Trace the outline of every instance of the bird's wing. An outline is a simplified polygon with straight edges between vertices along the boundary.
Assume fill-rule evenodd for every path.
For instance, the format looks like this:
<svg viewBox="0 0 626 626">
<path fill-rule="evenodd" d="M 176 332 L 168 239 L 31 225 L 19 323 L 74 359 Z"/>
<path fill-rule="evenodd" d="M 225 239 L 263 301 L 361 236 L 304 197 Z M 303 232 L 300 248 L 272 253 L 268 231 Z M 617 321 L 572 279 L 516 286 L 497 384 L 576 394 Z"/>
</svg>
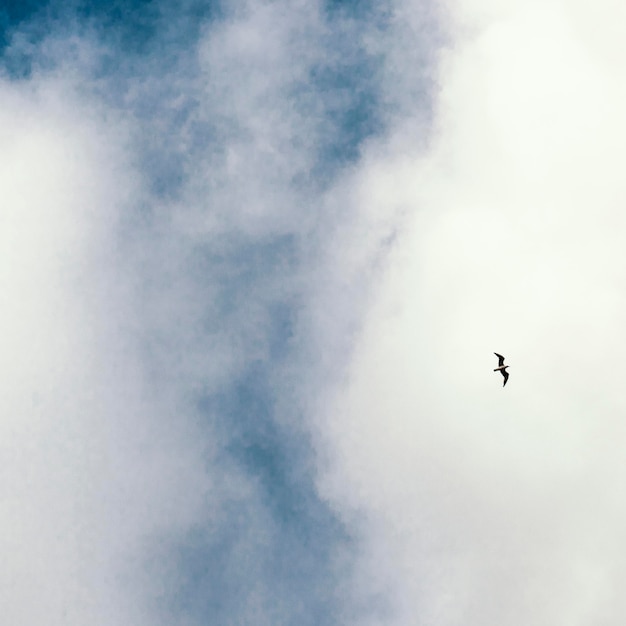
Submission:
<svg viewBox="0 0 626 626">
<path fill-rule="evenodd" d="M 504 357 L 501 355 L 497 353 L 493 353 L 498 357 L 499 361 L 499 366 L 502 366 L 504 363 Z"/>
<path fill-rule="evenodd" d="M 501 370 L 501 372 L 504 378 L 503 387 L 505 386 L 508 380 L 509 376 L 508 372 L 505 371 L 507 370 Z"/>
</svg>

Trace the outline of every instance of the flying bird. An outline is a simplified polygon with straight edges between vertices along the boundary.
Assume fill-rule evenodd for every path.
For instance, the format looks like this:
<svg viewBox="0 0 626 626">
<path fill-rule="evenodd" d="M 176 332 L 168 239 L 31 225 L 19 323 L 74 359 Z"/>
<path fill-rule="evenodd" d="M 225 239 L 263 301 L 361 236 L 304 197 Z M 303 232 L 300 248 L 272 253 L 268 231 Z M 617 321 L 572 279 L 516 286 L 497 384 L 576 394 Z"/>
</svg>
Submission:
<svg viewBox="0 0 626 626">
<path fill-rule="evenodd" d="M 509 375 L 506 369 L 510 366 L 504 364 L 504 357 L 497 353 L 493 353 L 498 357 L 499 361 L 499 366 L 493 370 L 495 371 L 500 371 L 504 378 L 503 387 L 506 385 Z"/>
</svg>

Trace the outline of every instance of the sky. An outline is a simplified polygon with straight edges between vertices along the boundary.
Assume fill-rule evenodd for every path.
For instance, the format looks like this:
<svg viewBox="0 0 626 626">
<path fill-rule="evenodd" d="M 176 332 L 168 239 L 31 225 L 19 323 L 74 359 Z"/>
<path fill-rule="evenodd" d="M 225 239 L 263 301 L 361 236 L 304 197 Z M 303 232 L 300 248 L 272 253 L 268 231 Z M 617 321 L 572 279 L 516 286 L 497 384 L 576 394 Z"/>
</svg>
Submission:
<svg viewBox="0 0 626 626">
<path fill-rule="evenodd" d="M 3 391 L 0 395 L 0 604 L 5 621 L 17 624 L 140 626 L 216 624 L 378 626 L 617 625 L 622 623 L 626 508 L 621 498 L 626 475 L 622 346 L 626 308 L 622 155 L 626 142 L 623 26 L 626 10 L 615 0 L 508 0 L 260 1 L 33 1 L 3 4 L 0 11 L 0 263 Z M 511 377 L 504 389 L 494 352 L 505 355 Z"/>
</svg>

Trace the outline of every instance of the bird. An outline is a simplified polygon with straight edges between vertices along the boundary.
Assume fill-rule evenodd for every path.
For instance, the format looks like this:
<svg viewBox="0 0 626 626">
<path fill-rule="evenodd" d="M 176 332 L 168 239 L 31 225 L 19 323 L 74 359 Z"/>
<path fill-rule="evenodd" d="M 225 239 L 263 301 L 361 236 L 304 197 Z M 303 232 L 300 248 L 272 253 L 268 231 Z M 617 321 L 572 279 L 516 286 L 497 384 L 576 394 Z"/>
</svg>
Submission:
<svg viewBox="0 0 626 626">
<path fill-rule="evenodd" d="M 499 366 L 493 370 L 495 371 L 500 371 L 504 378 L 503 387 L 505 386 L 509 377 L 509 373 L 505 370 L 510 366 L 504 364 L 504 357 L 497 353 L 493 353 L 498 357 L 499 361 Z"/>
</svg>

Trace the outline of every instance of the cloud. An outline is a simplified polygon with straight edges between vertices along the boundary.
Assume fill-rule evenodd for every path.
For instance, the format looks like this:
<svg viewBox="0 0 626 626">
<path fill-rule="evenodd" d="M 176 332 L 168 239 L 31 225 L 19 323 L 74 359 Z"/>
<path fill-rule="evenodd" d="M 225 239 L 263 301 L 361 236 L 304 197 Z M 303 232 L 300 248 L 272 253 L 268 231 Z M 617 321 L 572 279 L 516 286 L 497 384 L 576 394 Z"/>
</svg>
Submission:
<svg viewBox="0 0 626 626">
<path fill-rule="evenodd" d="M 624 47 L 612 35 L 621 10 L 608 2 L 593 8 L 577 3 L 490 3 L 478 1 L 454 4 L 451 45 L 442 56 L 432 142 L 427 152 L 392 146 L 372 153 L 363 210 L 373 215 L 389 214 L 389 205 L 405 208 L 392 252 L 386 260 L 346 375 L 336 387 L 332 404 L 321 405 L 320 446 L 331 451 L 320 485 L 350 525 L 361 529 L 363 540 L 356 590 L 369 598 L 379 594 L 381 611 L 370 623 L 455 625 L 548 623 L 619 624 L 624 611 L 618 588 L 624 573 L 621 490 L 625 474 L 622 458 L 623 370 L 619 355 L 623 338 L 623 178 L 620 169 L 624 131 L 622 116 L 624 85 L 619 69 Z M 510 381 L 503 391 L 492 351 L 503 353 L 510 364 Z"/>
</svg>

